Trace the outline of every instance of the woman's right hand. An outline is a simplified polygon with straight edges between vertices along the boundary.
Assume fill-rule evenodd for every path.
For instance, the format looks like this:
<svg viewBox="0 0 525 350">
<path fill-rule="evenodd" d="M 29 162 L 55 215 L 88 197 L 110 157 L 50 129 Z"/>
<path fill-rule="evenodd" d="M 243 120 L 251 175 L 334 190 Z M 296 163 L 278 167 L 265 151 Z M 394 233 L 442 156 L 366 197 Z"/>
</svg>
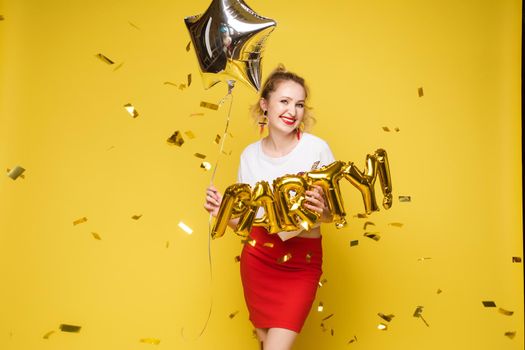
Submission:
<svg viewBox="0 0 525 350">
<path fill-rule="evenodd" d="M 204 205 L 204 208 L 214 217 L 216 217 L 218 213 L 220 205 L 222 201 L 222 194 L 212 185 L 210 185 L 206 190 L 206 201 Z"/>
</svg>

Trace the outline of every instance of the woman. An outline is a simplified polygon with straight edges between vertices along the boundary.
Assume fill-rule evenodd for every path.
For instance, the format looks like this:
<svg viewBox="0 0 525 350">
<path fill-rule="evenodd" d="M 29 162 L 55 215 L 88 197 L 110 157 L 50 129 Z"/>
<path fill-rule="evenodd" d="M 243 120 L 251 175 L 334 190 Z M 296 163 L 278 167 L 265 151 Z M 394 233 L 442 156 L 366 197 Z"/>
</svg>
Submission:
<svg viewBox="0 0 525 350">
<path fill-rule="evenodd" d="M 318 224 L 309 231 L 282 232 L 270 235 L 264 227 L 254 227 L 250 234 L 251 239 L 256 241 L 254 245 L 246 244 L 243 249 L 240 267 L 244 293 L 251 320 L 264 350 L 289 350 L 301 329 L 313 303 L 322 269 L 322 252 L 320 228 Z M 238 177 L 238 183 L 246 183 L 253 187 L 256 182 L 265 180 L 272 185 L 273 179 L 289 174 L 295 174 L 333 163 L 334 158 L 330 149 L 326 142 L 315 136 L 304 132 L 314 121 L 306 106 L 308 92 L 304 79 L 280 66 L 272 72 L 263 86 L 258 103 L 252 107 L 252 113 L 262 127 L 267 124 L 269 135 L 246 147 L 241 156 Z M 305 207 L 320 214 L 319 222 L 330 222 L 331 215 L 320 187 L 314 186 L 306 192 Z M 205 209 L 216 217 L 222 198 L 221 193 L 211 185 L 207 190 Z M 233 229 L 237 224 L 239 219 L 232 219 L 229 224 Z"/>
</svg>

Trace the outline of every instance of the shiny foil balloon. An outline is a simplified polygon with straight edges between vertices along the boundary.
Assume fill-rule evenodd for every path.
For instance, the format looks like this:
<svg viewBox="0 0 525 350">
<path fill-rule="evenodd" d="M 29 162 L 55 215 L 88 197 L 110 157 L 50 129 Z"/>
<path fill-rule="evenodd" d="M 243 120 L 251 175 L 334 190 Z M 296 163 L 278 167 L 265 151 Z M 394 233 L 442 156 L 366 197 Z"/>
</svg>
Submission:
<svg viewBox="0 0 525 350">
<path fill-rule="evenodd" d="M 259 90 L 261 83 L 261 61 L 266 39 L 276 26 L 276 21 L 261 16 L 256 13 L 241 0 L 214 0 L 203 14 L 184 18 L 197 56 L 204 82 L 205 88 L 209 88 L 222 80 L 233 79 L 241 81 Z"/>
<path fill-rule="evenodd" d="M 225 191 L 211 234 L 212 238 L 217 238 L 223 236 L 230 220 L 231 219 L 245 215 L 248 211 L 248 207 L 247 203 L 249 203 L 251 195 L 251 187 L 246 184 L 235 184 L 228 187 Z"/>
<path fill-rule="evenodd" d="M 252 193 L 252 205 L 256 205 L 257 211 L 260 206 L 264 209 L 264 215 L 260 218 L 256 218 L 253 223 L 254 226 L 262 226 L 266 228 L 269 233 L 277 233 L 281 231 L 275 206 L 274 195 L 270 186 L 267 181 L 262 181 L 255 184 Z"/>
</svg>

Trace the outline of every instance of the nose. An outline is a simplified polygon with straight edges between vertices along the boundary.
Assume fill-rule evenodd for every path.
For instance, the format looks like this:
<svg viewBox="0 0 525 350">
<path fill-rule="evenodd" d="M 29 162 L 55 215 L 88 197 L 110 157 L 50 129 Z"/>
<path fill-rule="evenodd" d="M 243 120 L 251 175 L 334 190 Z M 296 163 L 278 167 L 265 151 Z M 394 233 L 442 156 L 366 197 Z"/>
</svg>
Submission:
<svg viewBox="0 0 525 350">
<path fill-rule="evenodd" d="M 287 107 L 289 114 L 293 117 L 297 116 L 296 115 L 296 108 L 295 104 L 289 104 L 288 109 Z"/>
</svg>

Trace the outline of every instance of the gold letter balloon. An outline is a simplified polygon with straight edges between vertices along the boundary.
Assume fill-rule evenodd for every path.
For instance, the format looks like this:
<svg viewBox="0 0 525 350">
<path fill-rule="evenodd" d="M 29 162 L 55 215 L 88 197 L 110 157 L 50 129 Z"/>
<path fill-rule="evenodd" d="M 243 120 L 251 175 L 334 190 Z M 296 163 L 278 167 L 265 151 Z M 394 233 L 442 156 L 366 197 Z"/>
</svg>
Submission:
<svg viewBox="0 0 525 350">
<path fill-rule="evenodd" d="M 276 26 L 276 21 L 260 16 L 241 0 L 213 0 L 206 11 L 202 14 L 184 18 L 197 56 L 206 90 L 222 80 L 234 79 L 239 80 L 258 90 L 261 84 L 261 61 L 266 39 Z"/>
<path fill-rule="evenodd" d="M 253 189 L 247 184 L 236 184 L 229 186 L 226 190 L 211 234 L 214 239 L 223 236 L 230 219 L 239 217 L 239 222 L 234 230 L 238 235 L 247 236 L 253 226 L 264 226 L 271 234 L 283 231 L 292 231 L 302 229 L 309 230 L 318 220 L 317 214 L 303 207 L 306 191 L 310 186 L 317 185 L 322 188 L 336 227 L 341 228 L 346 225 L 345 212 L 339 184 L 340 180 L 344 178 L 361 192 L 366 214 L 379 210 L 376 202 L 374 186 L 378 176 L 384 198 L 383 207 L 388 210 L 392 204 L 392 185 L 387 153 L 384 149 L 378 149 L 375 153 L 367 155 L 364 171 L 360 171 L 353 162 L 336 161 L 319 169 L 299 175 L 286 175 L 273 180 L 273 193 L 267 181 L 258 182 Z M 256 216 L 261 209 L 265 213 L 260 217 Z"/>
</svg>

